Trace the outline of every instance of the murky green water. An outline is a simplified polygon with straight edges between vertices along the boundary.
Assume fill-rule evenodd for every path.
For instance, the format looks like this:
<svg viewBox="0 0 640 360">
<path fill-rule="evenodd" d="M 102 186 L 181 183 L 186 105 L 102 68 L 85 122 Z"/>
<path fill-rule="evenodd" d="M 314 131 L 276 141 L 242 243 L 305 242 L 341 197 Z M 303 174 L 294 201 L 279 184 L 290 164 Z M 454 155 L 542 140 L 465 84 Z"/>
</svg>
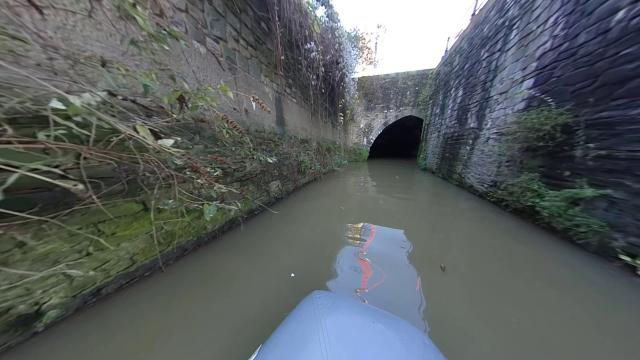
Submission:
<svg viewBox="0 0 640 360">
<path fill-rule="evenodd" d="M 396 237 L 403 235 L 413 247 L 404 271 L 387 271 L 385 285 L 378 286 L 379 296 L 368 290 L 368 301 L 400 313 L 418 326 L 425 320 L 431 337 L 449 359 L 638 359 L 640 316 L 640 282 L 637 278 L 435 177 L 416 169 L 413 163 L 378 161 L 351 167 L 308 186 L 273 207 L 277 213 L 265 213 L 158 274 L 103 300 L 6 354 L 2 359 L 246 359 L 300 300 L 313 289 L 325 289 L 328 284 L 348 293 L 362 279 L 357 257 L 342 262 L 340 255 L 350 244 L 345 239 L 345 224 L 370 223 Z M 343 264 L 352 278 L 340 283 Z M 368 284 L 378 284 L 376 268 Z M 424 319 L 414 319 L 421 307 L 424 311 Z M 375 264 L 382 263 L 370 256 Z"/>
</svg>

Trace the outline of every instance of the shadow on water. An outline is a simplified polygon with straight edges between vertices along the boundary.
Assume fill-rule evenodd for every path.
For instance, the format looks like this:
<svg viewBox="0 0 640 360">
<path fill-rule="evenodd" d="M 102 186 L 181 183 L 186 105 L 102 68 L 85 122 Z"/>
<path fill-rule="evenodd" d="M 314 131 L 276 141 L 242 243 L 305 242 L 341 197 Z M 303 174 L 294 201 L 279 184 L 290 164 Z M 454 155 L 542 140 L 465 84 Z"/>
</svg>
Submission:
<svg viewBox="0 0 640 360">
<path fill-rule="evenodd" d="M 372 224 L 361 223 L 347 226 L 347 231 L 345 237 L 348 244 L 338 252 L 335 267 L 336 277 L 328 282 L 327 286 L 331 291 L 356 298 L 365 303 L 370 304 L 394 314 L 406 320 L 424 332 L 428 331 L 428 327 L 424 318 L 424 312 L 426 304 L 422 289 L 421 279 L 413 265 L 409 261 L 408 257 L 412 249 L 412 244 L 405 236 L 403 230 L 395 229 Z"/>
</svg>

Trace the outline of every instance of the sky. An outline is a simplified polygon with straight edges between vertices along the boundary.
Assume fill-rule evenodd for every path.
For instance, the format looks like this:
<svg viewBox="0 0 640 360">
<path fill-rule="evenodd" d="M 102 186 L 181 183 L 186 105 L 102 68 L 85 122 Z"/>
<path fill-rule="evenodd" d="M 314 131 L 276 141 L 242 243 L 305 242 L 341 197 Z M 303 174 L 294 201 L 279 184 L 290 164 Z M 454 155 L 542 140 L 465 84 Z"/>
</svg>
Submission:
<svg viewBox="0 0 640 360">
<path fill-rule="evenodd" d="M 378 24 L 383 25 L 387 30 L 381 35 L 378 47 L 378 56 L 379 64 L 377 68 L 362 69 L 359 75 L 368 75 L 415 70 L 435 67 L 439 62 L 446 48 L 447 38 L 451 37 L 452 44 L 457 34 L 468 25 L 473 9 L 475 0 L 332 0 L 333 5 L 338 12 L 343 25 L 349 29 L 356 27 L 363 31 L 375 32 Z M 481 5 L 487 1 L 480 0 Z"/>
</svg>

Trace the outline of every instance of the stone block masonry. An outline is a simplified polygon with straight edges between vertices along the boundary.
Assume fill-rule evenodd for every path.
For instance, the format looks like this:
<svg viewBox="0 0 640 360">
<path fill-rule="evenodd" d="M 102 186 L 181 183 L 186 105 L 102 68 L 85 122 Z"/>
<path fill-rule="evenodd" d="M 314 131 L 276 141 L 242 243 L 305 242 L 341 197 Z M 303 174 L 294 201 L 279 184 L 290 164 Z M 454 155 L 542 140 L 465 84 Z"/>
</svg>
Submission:
<svg viewBox="0 0 640 360">
<path fill-rule="evenodd" d="M 175 72 L 178 85 L 186 84 L 193 89 L 208 85 L 215 87 L 224 82 L 232 91 L 247 95 L 257 95 L 274 113 L 254 111 L 249 96 L 237 96 L 233 99 L 226 99 L 218 104 L 219 111 L 227 114 L 244 126 L 259 130 L 269 130 L 309 138 L 331 140 L 342 139 L 344 130 L 335 125 L 336 121 L 321 114 L 312 114 L 297 90 L 297 80 L 276 71 L 273 36 L 268 9 L 265 0 L 160 0 L 152 2 L 148 21 L 153 22 L 153 15 L 167 18 L 172 27 L 184 36 L 183 45 L 169 44 L 170 49 L 159 56 L 141 53 L 141 38 L 144 34 L 131 21 L 129 14 L 121 14 L 123 4 L 135 4 L 130 0 L 116 0 L 104 1 L 94 6 L 88 1 L 57 0 L 55 6 L 41 5 L 42 16 L 24 0 L 10 0 L 2 5 L 8 10 L 0 15 L 3 24 L 26 26 L 30 31 L 45 35 L 52 49 L 59 45 L 87 57 L 75 62 L 35 47 L 22 49 L 18 52 L 2 50 L 4 61 L 17 64 L 49 79 L 60 79 L 63 90 L 65 78 L 77 79 L 106 88 L 112 88 L 114 79 L 105 77 L 103 73 L 91 70 L 87 65 L 99 60 L 105 69 L 120 68 L 141 79 L 146 75 L 163 75 L 163 67 Z M 138 82 L 132 89 L 122 90 L 124 95 L 134 97 L 142 86 Z M 153 90 L 160 91 L 174 85 L 161 82 L 153 85 Z"/>
<path fill-rule="evenodd" d="M 586 201 L 583 210 L 591 216 L 608 224 L 610 231 L 607 237 L 609 246 L 624 252 L 640 254 L 640 154 L 637 140 L 640 135 L 640 23 L 640 2 L 628 0 L 540 0 L 532 1 L 494 0 L 487 3 L 456 42 L 447 56 L 435 70 L 422 156 L 430 170 L 485 196 L 524 171 L 507 148 L 508 132 L 520 114 L 540 108 L 566 109 L 576 119 L 562 130 L 569 139 L 570 145 L 557 147 L 547 153 L 537 168 L 542 181 L 551 189 L 558 190 L 578 187 L 585 183 L 596 189 L 610 190 L 610 194 Z"/>
<path fill-rule="evenodd" d="M 417 116 L 423 118 L 424 109 L 420 108 L 428 98 L 429 86 L 432 70 L 413 71 L 361 77 L 357 79 L 357 99 L 354 113 L 354 117 L 357 121 L 351 124 L 349 131 L 351 144 L 370 147 L 376 138 L 383 130 L 387 126 L 405 116 Z"/>
</svg>

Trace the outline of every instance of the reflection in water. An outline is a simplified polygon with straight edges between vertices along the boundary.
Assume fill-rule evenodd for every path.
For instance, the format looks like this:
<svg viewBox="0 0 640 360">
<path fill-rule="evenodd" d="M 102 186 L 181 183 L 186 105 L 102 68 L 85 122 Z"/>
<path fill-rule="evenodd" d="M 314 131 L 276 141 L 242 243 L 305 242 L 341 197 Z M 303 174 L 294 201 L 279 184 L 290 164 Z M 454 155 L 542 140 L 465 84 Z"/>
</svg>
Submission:
<svg viewBox="0 0 640 360">
<path fill-rule="evenodd" d="M 335 266 L 337 277 L 326 284 L 331 291 L 358 298 L 364 302 L 388 311 L 408 321 L 421 330 L 426 332 L 428 328 L 423 316 L 425 305 L 425 301 L 421 285 L 421 280 L 413 266 L 409 261 L 408 256 L 412 249 L 412 245 L 404 235 L 404 231 L 371 224 L 364 224 L 347 225 L 346 239 L 349 245 L 342 248 L 338 254 Z"/>
</svg>

